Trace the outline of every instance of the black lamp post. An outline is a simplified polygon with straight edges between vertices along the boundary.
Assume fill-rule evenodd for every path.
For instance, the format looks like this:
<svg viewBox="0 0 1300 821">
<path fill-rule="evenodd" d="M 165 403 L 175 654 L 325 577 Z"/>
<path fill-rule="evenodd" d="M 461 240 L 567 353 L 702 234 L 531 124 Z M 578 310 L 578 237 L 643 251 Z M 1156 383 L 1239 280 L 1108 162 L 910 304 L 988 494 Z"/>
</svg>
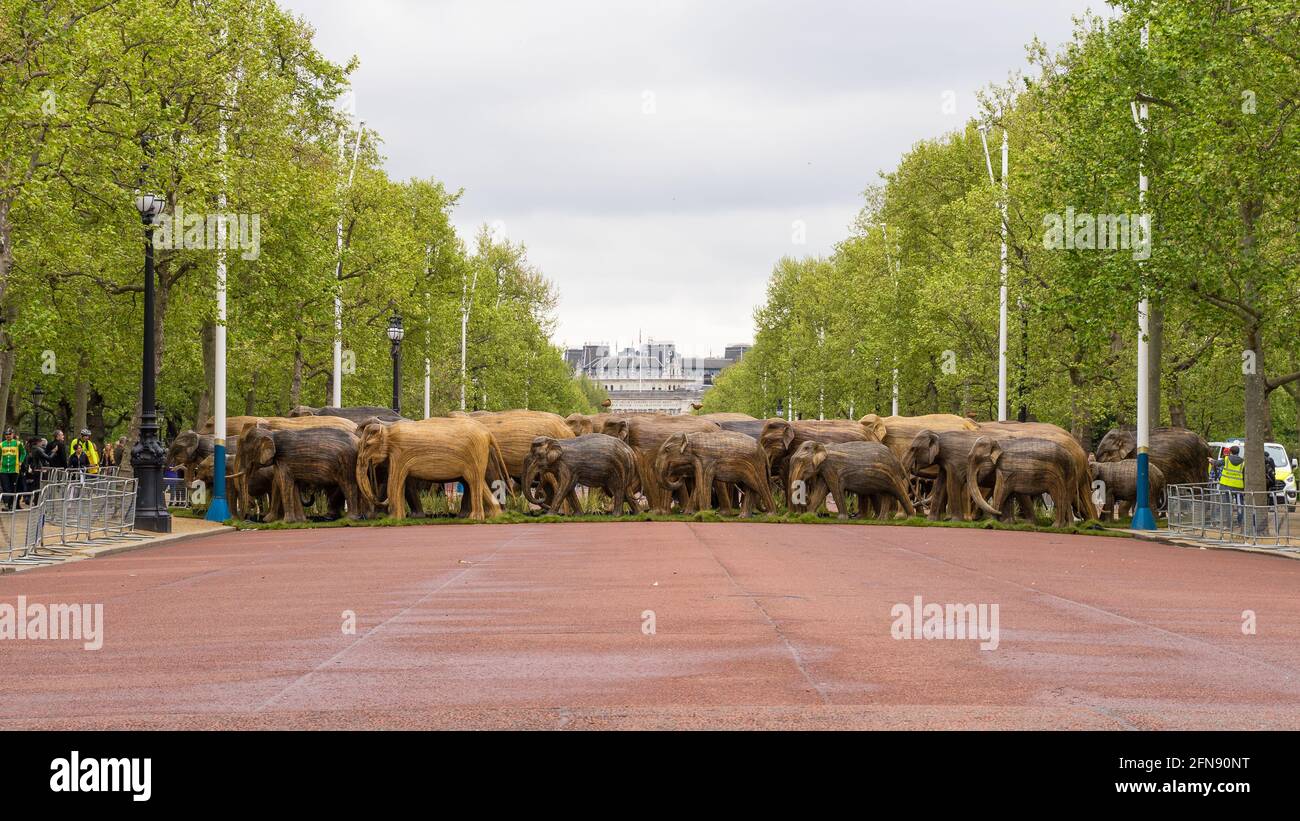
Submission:
<svg viewBox="0 0 1300 821">
<path fill-rule="evenodd" d="M 171 532 L 171 518 L 164 501 L 163 474 L 166 452 L 160 440 L 156 411 L 155 347 L 155 283 L 152 232 L 153 221 L 165 208 L 165 199 L 159 195 L 142 193 L 135 202 L 142 219 L 145 240 L 144 325 L 140 438 L 131 450 L 131 462 L 137 483 L 137 499 L 135 517 L 135 528 L 162 533 Z"/>
<path fill-rule="evenodd" d="M 404 333 L 402 316 L 395 314 L 390 318 L 387 330 L 387 335 L 391 342 L 391 353 L 393 364 L 393 381 L 392 408 L 395 413 L 401 414 L 400 399 L 401 369 L 401 343 Z"/>
<path fill-rule="evenodd" d="M 35 386 L 32 392 L 33 416 L 33 438 L 40 439 L 39 423 L 40 418 L 39 414 L 42 406 L 42 402 L 45 392 L 38 382 Z"/>
</svg>

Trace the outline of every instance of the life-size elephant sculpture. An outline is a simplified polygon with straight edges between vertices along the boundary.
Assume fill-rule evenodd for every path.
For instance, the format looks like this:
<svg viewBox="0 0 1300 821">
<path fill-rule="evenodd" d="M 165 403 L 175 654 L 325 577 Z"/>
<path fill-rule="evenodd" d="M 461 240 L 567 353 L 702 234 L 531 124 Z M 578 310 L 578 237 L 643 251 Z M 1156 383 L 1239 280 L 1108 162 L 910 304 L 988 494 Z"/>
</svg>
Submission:
<svg viewBox="0 0 1300 821">
<path fill-rule="evenodd" d="M 691 433 L 679 432 L 667 438 L 656 453 L 653 469 L 661 485 L 674 492 L 684 488 L 684 474 L 693 479 L 695 503 L 687 506 L 687 512 L 711 508 L 712 492 L 717 482 L 721 484 L 719 499 L 725 512 L 731 512 L 730 488 L 737 487 L 742 490 L 741 517 L 748 517 L 756 505 L 762 512 L 776 512 L 769 479 L 770 469 L 766 453 L 752 436 L 729 431 L 704 431 Z"/>
<path fill-rule="evenodd" d="M 1092 497 L 1089 478 L 1087 453 L 1071 433 L 1056 425 L 1039 422 L 1009 422 L 986 422 L 979 425 L 980 430 L 998 439 L 1015 438 L 1048 439 L 1064 446 L 1071 456 L 1076 486 L 1071 505 L 1074 514 L 1079 518 L 1085 520 L 1097 518 L 1097 509 Z"/>
<path fill-rule="evenodd" d="M 247 426 L 267 421 L 266 417 L 242 415 L 240 416 L 228 416 L 226 420 L 226 438 L 228 443 L 238 438 Z M 215 417 L 209 417 L 199 433 L 213 435 L 215 428 Z"/>
<path fill-rule="evenodd" d="M 356 425 L 370 418 L 377 418 L 388 422 L 405 420 L 403 416 L 389 408 L 377 406 L 335 407 L 313 407 L 300 405 L 291 409 L 287 415 L 290 419 L 310 416 L 323 417 L 335 417 L 347 419 Z"/>
<path fill-rule="evenodd" d="M 526 410 L 511 410 L 477 414 L 472 417 L 492 434 L 499 448 L 509 474 L 515 481 L 521 481 L 524 473 L 524 463 L 531 451 L 535 439 L 542 437 L 561 439 L 573 438 L 574 434 L 564 418 L 552 413 Z"/>
<path fill-rule="evenodd" d="M 182 468 L 187 483 L 195 478 L 195 470 L 199 463 L 214 453 L 214 437 L 210 434 L 201 434 L 192 430 L 186 430 L 177 435 L 168 448 L 166 459 L 166 464 Z"/>
<path fill-rule="evenodd" d="M 1046 493 L 1053 499 L 1056 527 L 1067 527 L 1071 522 L 1071 504 L 1076 494 L 1078 480 L 1074 473 L 1074 463 L 1069 451 L 1063 444 L 1049 439 L 1017 438 L 1011 437 L 999 439 L 985 435 L 976 440 L 968 457 L 967 472 L 967 492 L 976 505 L 986 512 L 1009 522 L 1012 518 L 1008 503 L 1013 495 L 1032 498 Z M 994 472 L 994 486 L 992 498 L 986 501 L 977 484 L 977 476 L 990 467 Z M 1031 506 L 1021 513 L 1032 521 L 1034 513 Z"/>
<path fill-rule="evenodd" d="M 669 512 L 674 492 L 660 483 L 653 467 L 654 458 L 664 441 L 676 433 L 715 432 L 721 430 L 716 423 L 690 416 L 672 416 L 658 415 L 628 416 L 616 415 L 606 419 L 603 432 L 627 443 L 637 456 L 638 469 L 642 478 L 642 490 L 652 511 L 663 513 Z M 684 510 L 690 503 L 686 488 L 676 491 L 679 503 Z"/>
<path fill-rule="evenodd" d="M 791 507 L 799 512 L 819 510 L 829 491 L 835 503 L 838 519 L 848 518 L 850 493 L 857 496 L 860 517 L 874 507 L 884 519 L 892 513 L 892 503 L 897 503 L 909 517 L 916 513 L 909 496 L 907 475 L 901 464 L 888 447 L 882 443 L 856 441 L 827 444 L 809 440 L 801 444 L 790 457 L 789 476 L 795 499 L 801 489 L 806 495 L 806 500 Z"/>
<path fill-rule="evenodd" d="M 239 473 L 237 454 L 228 449 L 226 456 L 226 472 L 227 484 L 226 493 L 232 517 L 252 519 L 257 509 L 245 509 L 246 499 L 264 500 L 266 505 L 264 521 L 278 520 L 283 514 L 278 495 L 274 493 L 274 467 L 259 468 L 246 475 Z M 203 482 L 208 488 L 212 488 L 215 480 L 214 472 L 215 454 L 208 454 L 195 468 L 195 478 Z"/>
<path fill-rule="evenodd" d="M 757 440 L 767 453 L 772 470 L 788 493 L 790 487 L 789 468 L 789 457 L 805 442 L 812 441 L 824 444 L 836 444 L 853 441 L 880 442 L 885 434 L 884 426 L 876 419 L 864 416 L 862 421 L 842 420 L 806 420 L 790 421 L 779 419 L 766 420 Z"/>
<path fill-rule="evenodd" d="M 339 417 L 328 416 L 274 417 L 237 416 L 227 418 L 227 441 L 237 439 L 249 426 L 263 424 L 275 430 L 327 427 L 354 433 L 358 427 L 350 420 Z M 204 433 L 211 434 L 215 426 L 214 419 L 210 418 L 204 428 Z"/>
<path fill-rule="evenodd" d="M 640 511 L 635 498 L 641 483 L 634 452 L 626 443 L 607 434 L 593 433 L 575 437 L 561 437 L 539 436 L 534 439 L 524 463 L 521 482 L 525 496 L 531 502 L 547 509 L 552 514 L 559 512 L 566 501 L 574 512 L 582 510 L 575 492 L 577 486 L 600 489 L 612 499 L 612 515 L 621 515 L 624 507 L 634 514 Z M 552 480 L 554 488 L 548 501 L 540 492 L 540 487 L 548 478 Z"/>
<path fill-rule="evenodd" d="M 278 495 L 285 523 L 306 521 L 301 494 L 320 491 L 329 495 L 331 516 L 342 515 L 345 503 L 348 518 L 362 518 L 365 514 L 364 502 L 359 494 L 356 480 L 358 438 L 350 432 L 328 427 L 276 430 L 262 424 L 246 428 L 240 439 L 237 460 L 243 474 L 263 468 L 273 468 L 273 493 Z M 251 508 L 251 497 L 244 500 Z"/>
<path fill-rule="evenodd" d="M 1168 484 L 1190 484 L 1206 482 L 1209 453 L 1209 446 L 1199 434 L 1183 428 L 1171 427 L 1157 427 L 1150 432 L 1149 463 L 1160 468 Z M 1104 463 L 1137 458 L 1136 432 L 1132 429 L 1112 429 L 1100 441 L 1096 450 L 1096 461 Z"/>
<path fill-rule="evenodd" d="M 748 414 L 733 412 L 714 412 L 716 413 L 700 414 L 696 418 L 706 419 L 720 424 L 724 422 L 745 421 L 760 421 Z"/>
<path fill-rule="evenodd" d="M 903 469 L 910 474 L 938 469 L 930 498 L 928 518 L 937 521 L 946 517 L 968 521 L 973 518 L 971 501 L 966 491 L 968 458 L 975 442 L 983 435 L 977 431 L 963 430 L 936 431 L 924 429 L 917 433 L 902 459 Z M 992 485 L 994 472 L 989 466 L 977 480 L 977 484 L 982 487 Z"/>
<path fill-rule="evenodd" d="M 1100 512 L 1100 519 L 1108 519 L 1118 501 L 1119 505 L 1117 517 L 1124 518 L 1128 516 L 1137 498 L 1137 463 L 1135 459 L 1126 459 L 1121 461 L 1103 462 L 1092 461 L 1089 465 L 1091 478 L 1094 482 L 1099 480 L 1103 482 L 1105 491 L 1104 500 Z M 1162 469 L 1154 464 L 1148 464 L 1149 498 L 1153 508 L 1160 506 L 1163 499 L 1166 480 Z"/>
<path fill-rule="evenodd" d="M 370 422 L 361 429 L 354 475 L 362 497 L 372 505 L 387 505 L 391 516 L 399 519 L 407 516 L 405 490 L 409 480 L 418 479 L 436 483 L 458 481 L 464 484 L 471 519 L 484 520 L 485 513 L 495 516 L 501 512 L 488 484 L 489 466 L 494 458 L 501 458 L 489 431 L 475 419 L 463 416 L 388 423 Z M 377 469 L 387 462 L 387 499 L 377 499 Z M 499 461 L 500 469 L 504 471 L 504 463 Z"/>
<path fill-rule="evenodd" d="M 858 421 L 875 430 L 880 430 L 884 432 L 876 441 L 880 441 L 887 445 L 898 459 L 902 462 L 916 435 L 924 429 L 935 432 L 960 431 L 974 432 L 979 429 L 977 423 L 968 418 L 951 414 L 929 414 L 917 416 L 893 416 L 881 417 L 875 414 L 866 414 Z"/>
</svg>

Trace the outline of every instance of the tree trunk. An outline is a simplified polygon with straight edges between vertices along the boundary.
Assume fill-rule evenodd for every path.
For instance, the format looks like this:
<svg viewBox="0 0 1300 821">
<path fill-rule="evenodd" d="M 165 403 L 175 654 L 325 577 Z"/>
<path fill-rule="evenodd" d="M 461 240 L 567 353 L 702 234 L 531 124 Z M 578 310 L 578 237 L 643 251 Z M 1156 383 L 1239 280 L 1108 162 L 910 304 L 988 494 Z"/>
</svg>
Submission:
<svg viewBox="0 0 1300 821">
<path fill-rule="evenodd" d="M 204 379 L 203 386 L 199 392 L 195 410 L 195 429 L 200 429 L 212 414 L 213 395 L 215 379 L 215 321 L 205 321 L 201 330 L 201 344 L 203 361 Z"/>
<path fill-rule="evenodd" d="M 1246 442 L 1245 463 L 1245 489 L 1251 494 L 1248 500 L 1258 504 L 1264 501 L 1262 494 L 1265 489 L 1264 450 L 1268 412 L 1267 389 L 1259 317 L 1251 316 L 1247 319 L 1244 339 L 1245 349 L 1253 353 L 1255 366 L 1244 373 L 1245 393 L 1244 405 Z M 1252 311 L 1256 305 L 1257 295 L 1253 274 L 1256 246 L 1253 224 L 1262 210 L 1262 203 L 1257 200 L 1242 201 L 1239 211 L 1243 222 L 1241 246 L 1242 269 L 1246 272 L 1242 285 L 1242 300 Z"/>
<path fill-rule="evenodd" d="M 301 405 L 302 382 L 304 363 L 301 342 L 301 331 L 295 337 L 294 357 L 289 394 L 289 409 Z M 327 390 L 327 395 L 331 395 Z"/>
<path fill-rule="evenodd" d="M 13 350 L 0 350 L 0 432 L 8 425 L 8 414 L 9 396 L 11 389 L 16 354 Z M 3 334 L 4 342 L 8 342 L 8 334 Z"/>
<path fill-rule="evenodd" d="M 1163 335 L 1164 319 L 1163 306 L 1153 299 L 1149 304 L 1148 327 L 1148 354 L 1149 358 L 1148 381 L 1148 397 L 1149 417 L 1152 428 L 1158 427 L 1161 423 L 1161 384 L 1163 357 Z"/>
<path fill-rule="evenodd" d="M 77 370 L 78 378 L 75 384 L 74 395 L 73 413 L 69 424 L 72 429 L 71 436 L 79 436 L 81 430 L 88 428 L 88 409 L 90 389 L 90 363 L 88 354 L 83 350 L 78 353 Z"/>
</svg>

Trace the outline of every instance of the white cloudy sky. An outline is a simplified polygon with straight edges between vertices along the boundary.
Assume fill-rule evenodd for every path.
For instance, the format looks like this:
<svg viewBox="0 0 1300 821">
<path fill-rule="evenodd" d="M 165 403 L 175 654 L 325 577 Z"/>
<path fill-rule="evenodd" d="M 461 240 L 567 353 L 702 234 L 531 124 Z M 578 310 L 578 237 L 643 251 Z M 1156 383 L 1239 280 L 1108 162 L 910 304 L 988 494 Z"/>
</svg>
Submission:
<svg viewBox="0 0 1300 821">
<path fill-rule="evenodd" d="M 338 62 L 360 57 L 355 83 L 358 116 L 380 133 L 393 177 L 432 176 L 466 192 L 455 222 L 465 238 L 481 223 L 496 224 L 557 284 L 561 296 L 555 341 L 575 346 L 585 341 L 634 342 L 637 335 L 674 340 L 684 352 L 703 354 L 752 337 L 752 315 L 773 264 L 784 254 L 826 254 L 845 234 L 861 203 L 860 194 L 914 142 L 956 128 L 975 111 L 975 92 L 1025 66 L 1024 47 L 1035 35 L 1055 46 L 1069 38 L 1073 16 L 1088 8 L 1105 11 L 1104 0 L 859 0 L 852 2 L 545 0 L 280 0 L 315 26 L 322 53 Z M 792 242 L 794 221 L 806 224 L 806 245 Z M 955 94 L 956 113 L 943 112 L 944 92 Z"/>
</svg>

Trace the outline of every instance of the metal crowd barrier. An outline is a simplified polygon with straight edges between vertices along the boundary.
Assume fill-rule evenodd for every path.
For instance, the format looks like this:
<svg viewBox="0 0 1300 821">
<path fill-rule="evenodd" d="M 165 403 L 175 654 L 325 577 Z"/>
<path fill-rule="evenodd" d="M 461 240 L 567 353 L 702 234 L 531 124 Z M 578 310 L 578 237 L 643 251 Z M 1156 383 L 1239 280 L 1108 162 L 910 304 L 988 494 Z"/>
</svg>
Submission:
<svg viewBox="0 0 1300 821">
<path fill-rule="evenodd" d="M 0 551 L 3 551 L 0 562 L 11 564 L 47 564 L 51 559 L 36 556 L 35 550 L 41 546 L 44 534 L 46 508 L 38 490 L 29 492 L 0 494 Z"/>
<path fill-rule="evenodd" d="M 164 487 L 163 485 L 165 508 L 191 508 L 190 492 L 185 479 L 181 477 L 163 477 Z"/>
<path fill-rule="evenodd" d="M 49 552 L 58 555 L 68 552 L 65 548 L 92 545 L 108 539 L 130 538 L 133 530 L 136 499 L 136 479 L 102 478 L 85 477 L 80 481 L 47 484 L 40 492 L 45 509 L 46 522 L 60 546 L 45 548 Z"/>
<path fill-rule="evenodd" d="M 1185 538 L 1215 544 L 1284 549 L 1300 549 L 1300 534 L 1293 536 L 1290 527 L 1291 520 L 1284 497 L 1280 503 L 1276 492 L 1250 492 L 1225 490 L 1215 483 L 1171 485 L 1167 486 L 1168 520 L 1169 531 Z"/>
<path fill-rule="evenodd" d="M 79 482 L 90 479 L 103 478 L 118 478 L 120 466 L 102 466 L 94 469 L 80 469 L 47 467 L 39 468 L 38 473 L 39 481 L 42 486 L 48 483 L 58 483 Z"/>
</svg>

